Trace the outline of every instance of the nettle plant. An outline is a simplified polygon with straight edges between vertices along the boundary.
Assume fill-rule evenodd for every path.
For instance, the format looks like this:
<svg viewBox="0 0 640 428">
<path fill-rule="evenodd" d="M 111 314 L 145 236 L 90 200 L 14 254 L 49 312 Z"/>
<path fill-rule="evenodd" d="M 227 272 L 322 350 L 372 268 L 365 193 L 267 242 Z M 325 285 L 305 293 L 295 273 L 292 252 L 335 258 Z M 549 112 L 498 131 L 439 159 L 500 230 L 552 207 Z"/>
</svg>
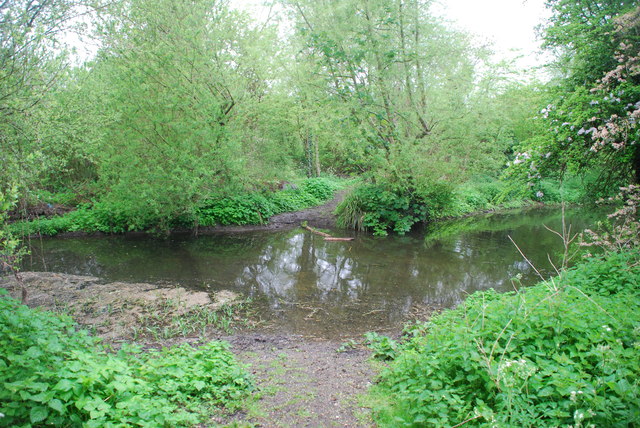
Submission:
<svg viewBox="0 0 640 428">
<path fill-rule="evenodd" d="M 116 426 L 154 426 L 161 427 L 190 426 L 202 423 L 223 407 L 230 410 L 237 409 L 252 387 L 251 379 L 243 366 L 239 365 L 225 343 L 213 342 L 196 347 L 186 344 L 142 352 L 139 347 L 124 344 L 118 353 L 114 353 L 85 331 L 79 330 L 70 317 L 28 308 L 8 296 L 5 290 L 0 289 L 0 393 L 0 426 L 82 426 L 93 427 Z"/>
</svg>

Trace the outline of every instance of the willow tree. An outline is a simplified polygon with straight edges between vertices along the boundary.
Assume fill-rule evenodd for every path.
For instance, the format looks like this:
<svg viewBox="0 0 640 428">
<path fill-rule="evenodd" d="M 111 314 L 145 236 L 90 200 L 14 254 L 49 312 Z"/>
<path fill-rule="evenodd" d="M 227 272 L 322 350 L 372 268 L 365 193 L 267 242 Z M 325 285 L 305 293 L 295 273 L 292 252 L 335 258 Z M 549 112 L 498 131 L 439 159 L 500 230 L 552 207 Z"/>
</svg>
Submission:
<svg viewBox="0 0 640 428">
<path fill-rule="evenodd" d="M 217 0 L 176 1 L 131 0 L 115 4 L 99 27 L 103 46 L 90 70 L 85 86 L 93 100 L 93 114 L 100 119 L 101 129 L 95 148 L 103 202 L 112 204 L 126 216 L 131 227 L 139 228 L 157 223 L 164 227 L 167 220 L 192 213 L 199 202 L 213 192 L 237 183 L 243 169 L 242 143 L 233 130 L 241 105 L 260 90 L 261 83 L 246 60 L 246 41 L 256 35 L 244 26 L 246 18 L 228 8 L 226 2 Z"/>
</svg>

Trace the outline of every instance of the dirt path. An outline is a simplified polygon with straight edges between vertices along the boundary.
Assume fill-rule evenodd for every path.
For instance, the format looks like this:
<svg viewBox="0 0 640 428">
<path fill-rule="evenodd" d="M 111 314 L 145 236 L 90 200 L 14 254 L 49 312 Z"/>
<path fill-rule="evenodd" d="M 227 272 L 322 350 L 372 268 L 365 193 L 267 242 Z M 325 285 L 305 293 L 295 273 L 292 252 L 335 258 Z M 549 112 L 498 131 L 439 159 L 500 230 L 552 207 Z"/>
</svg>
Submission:
<svg viewBox="0 0 640 428">
<path fill-rule="evenodd" d="M 343 189 L 336 193 L 333 199 L 322 205 L 295 212 L 283 213 L 272 217 L 269 222 L 269 225 L 279 225 L 280 227 L 289 226 L 297 226 L 306 221 L 311 226 L 321 228 L 328 228 L 335 227 L 335 223 L 336 219 L 333 213 L 338 205 L 349 191 L 348 189 Z"/>
<path fill-rule="evenodd" d="M 246 423 L 265 428 L 298 427 L 372 427 L 368 409 L 362 406 L 362 396 L 373 381 L 376 371 L 368 359 L 369 351 L 362 349 L 351 349 L 345 352 L 336 352 L 341 344 L 329 341 L 310 341 L 299 337 L 285 336 L 272 336 L 256 334 L 235 336 L 227 339 L 240 359 L 247 364 L 256 381 L 258 389 L 247 410 L 228 420 L 217 420 L 217 424 Z"/>
<path fill-rule="evenodd" d="M 203 227 L 198 229 L 198 234 L 209 234 L 245 232 L 265 230 L 288 229 L 300 226 L 301 222 L 306 222 L 311 226 L 317 228 L 332 228 L 336 227 L 336 217 L 333 213 L 338 205 L 348 193 L 351 189 L 342 189 L 335 194 L 334 198 L 324 204 L 299 211 L 283 213 L 273 216 L 266 225 L 227 226 Z"/>
<path fill-rule="evenodd" d="M 241 310 L 219 311 L 223 305 L 243 305 L 233 293 L 223 291 L 211 294 L 152 284 L 105 283 L 94 277 L 48 273 L 22 273 L 29 292 L 28 305 L 72 315 L 76 321 L 109 343 L 117 345 L 124 341 L 133 341 L 155 348 L 181 342 L 197 343 L 217 339 L 225 340 L 231 344 L 232 350 L 254 375 L 256 391 L 253 397 L 246 402 L 246 410 L 229 418 L 212 420 L 212 425 L 275 427 L 363 427 L 372 426 L 368 410 L 361 405 L 361 397 L 374 380 L 376 370 L 369 360 L 369 352 L 362 348 L 350 348 L 343 352 L 337 352 L 341 344 L 336 342 L 316 340 L 294 335 L 281 335 L 263 332 L 255 329 L 229 335 L 221 331 L 221 324 L 201 324 L 207 313 L 218 311 L 218 321 L 226 316 L 232 326 L 237 319 L 244 319 L 249 315 Z M 14 278 L 0 278 L 0 287 L 8 289 L 14 297 L 19 297 L 20 291 Z M 183 329 L 195 323 L 201 323 L 197 331 Z M 172 336 L 163 336 L 169 331 Z"/>
</svg>

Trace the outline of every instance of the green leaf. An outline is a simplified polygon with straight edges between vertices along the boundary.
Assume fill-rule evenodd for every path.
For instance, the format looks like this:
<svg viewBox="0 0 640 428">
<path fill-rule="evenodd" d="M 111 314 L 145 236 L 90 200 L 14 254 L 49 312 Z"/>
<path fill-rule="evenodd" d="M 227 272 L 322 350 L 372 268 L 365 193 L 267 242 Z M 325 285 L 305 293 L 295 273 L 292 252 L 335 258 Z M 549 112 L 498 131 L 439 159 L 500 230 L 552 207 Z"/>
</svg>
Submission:
<svg viewBox="0 0 640 428">
<path fill-rule="evenodd" d="M 36 406 L 31 409 L 30 414 L 30 419 L 31 423 L 37 423 L 42 421 L 46 419 L 49 413 L 49 411 L 47 407 L 41 406 Z"/>
<path fill-rule="evenodd" d="M 52 399 L 47 403 L 49 407 L 59 412 L 59 413 L 63 413 L 64 411 L 64 407 L 62 402 L 58 399 Z"/>
<path fill-rule="evenodd" d="M 34 346 L 33 346 L 29 348 L 25 354 L 27 357 L 35 359 L 40 357 L 43 353 L 38 347 Z"/>
<path fill-rule="evenodd" d="M 61 379 L 54 387 L 53 389 L 60 391 L 70 391 L 74 384 L 68 379 Z"/>
</svg>

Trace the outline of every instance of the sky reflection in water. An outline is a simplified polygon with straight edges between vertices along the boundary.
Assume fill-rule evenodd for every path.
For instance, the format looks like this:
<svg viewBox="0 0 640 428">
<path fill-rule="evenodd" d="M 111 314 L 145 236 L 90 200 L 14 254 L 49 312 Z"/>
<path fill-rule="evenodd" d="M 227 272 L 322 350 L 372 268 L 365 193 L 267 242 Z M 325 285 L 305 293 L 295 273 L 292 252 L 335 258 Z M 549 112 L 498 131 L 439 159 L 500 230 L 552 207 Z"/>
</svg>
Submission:
<svg viewBox="0 0 640 428">
<path fill-rule="evenodd" d="M 61 238 L 34 241 L 31 258 L 25 262 L 24 270 L 60 272 L 96 276 L 109 280 L 137 282 L 159 282 L 212 290 L 229 289 L 253 298 L 261 316 L 276 328 L 293 333 L 332 338 L 354 336 L 369 330 L 388 330 L 398 328 L 411 314 L 431 306 L 453 306 L 475 291 L 491 288 L 501 291 L 513 290 L 512 278 L 521 273 L 523 286 L 536 283 L 537 276 L 507 237 L 512 238 L 539 269 L 547 274 L 552 271 L 547 254 L 557 261 L 561 248 L 559 239 L 544 229 L 543 223 L 558 230 L 561 226 L 560 210 L 541 209 L 477 217 L 438 224 L 435 228 L 413 232 L 409 235 L 378 238 L 359 233 L 353 242 L 329 242 L 302 229 L 193 237 L 177 236 L 162 240 L 145 237 Z M 603 211 L 572 209 L 566 216 L 576 232 L 606 215 Z"/>
</svg>

